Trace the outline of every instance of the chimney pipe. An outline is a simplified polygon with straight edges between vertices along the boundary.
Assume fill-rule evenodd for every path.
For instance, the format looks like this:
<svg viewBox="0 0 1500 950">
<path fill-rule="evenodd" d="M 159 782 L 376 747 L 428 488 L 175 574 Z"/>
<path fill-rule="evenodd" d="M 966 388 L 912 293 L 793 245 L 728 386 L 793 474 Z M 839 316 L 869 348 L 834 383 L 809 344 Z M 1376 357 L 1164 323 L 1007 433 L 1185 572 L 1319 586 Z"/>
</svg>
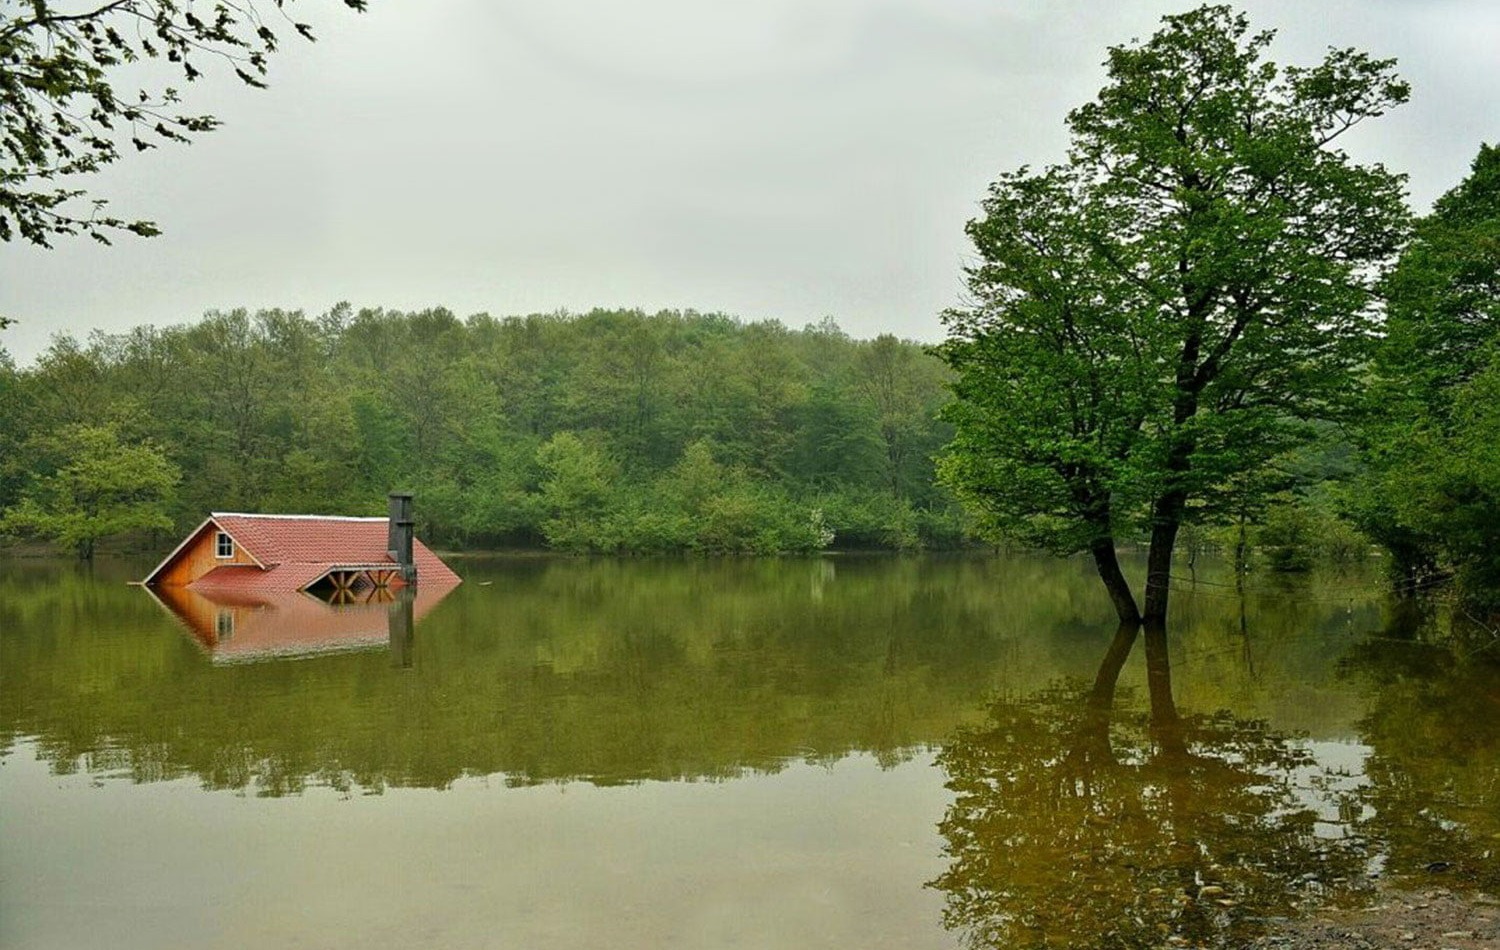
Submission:
<svg viewBox="0 0 1500 950">
<path fill-rule="evenodd" d="M 417 575 L 413 552 L 414 541 L 413 496 L 410 492 L 391 492 L 389 496 L 388 535 L 388 554 L 400 567 L 402 579 L 409 584 L 416 584 Z"/>
</svg>

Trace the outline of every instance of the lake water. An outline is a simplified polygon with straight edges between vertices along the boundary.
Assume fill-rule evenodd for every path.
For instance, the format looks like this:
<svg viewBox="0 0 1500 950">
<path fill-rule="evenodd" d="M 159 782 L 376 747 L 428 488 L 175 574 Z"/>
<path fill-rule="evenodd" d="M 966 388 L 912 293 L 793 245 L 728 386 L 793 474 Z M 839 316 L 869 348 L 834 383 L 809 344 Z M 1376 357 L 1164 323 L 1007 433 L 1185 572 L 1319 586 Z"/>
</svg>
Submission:
<svg viewBox="0 0 1500 950">
<path fill-rule="evenodd" d="M 1425 616 L 1386 602 L 1376 574 L 1252 579 L 1241 596 L 1220 564 L 1183 572 L 1166 638 L 1120 632 L 1088 563 L 1018 557 L 838 557 L 774 560 L 457 559 L 466 583 L 442 598 L 332 606 L 301 599 L 224 605 L 166 603 L 127 583 L 150 564 L 0 562 L 0 945 L 7 948 L 490 947 L 900 947 L 1233 945 L 1267 922 L 1319 902 L 1359 900 L 1376 877 L 1443 886 L 1500 887 L 1500 649 L 1481 631 L 1453 645 L 1442 610 Z"/>
</svg>

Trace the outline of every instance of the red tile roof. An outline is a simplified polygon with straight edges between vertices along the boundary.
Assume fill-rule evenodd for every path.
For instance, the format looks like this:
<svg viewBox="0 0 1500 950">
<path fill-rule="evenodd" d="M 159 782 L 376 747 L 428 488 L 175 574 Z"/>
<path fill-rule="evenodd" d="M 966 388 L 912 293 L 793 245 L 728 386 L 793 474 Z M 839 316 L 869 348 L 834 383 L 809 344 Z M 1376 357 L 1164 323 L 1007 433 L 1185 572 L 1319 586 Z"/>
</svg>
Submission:
<svg viewBox="0 0 1500 950">
<path fill-rule="evenodd" d="M 320 563 L 291 563 L 271 566 L 264 570 L 253 565 L 227 565 L 216 568 L 190 584 L 193 589 L 209 593 L 263 593 L 299 591 L 318 580 L 329 569 L 328 565 Z M 419 582 L 424 579 L 419 568 Z"/>
<path fill-rule="evenodd" d="M 299 570 L 285 572 L 288 581 L 304 575 L 303 565 L 321 566 L 324 570 L 337 565 L 363 565 L 392 563 L 387 551 L 388 519 L 214 513 L 213 520 L 273 573 L 297 565 Z M 458 582 L 458 577 L 420 541 L 414 541 L 414 554 L 419 582 Z M 319 576 L 321 571 L 290 588 L 278 585 L 278 589 L 298 589 Z"/>
<path fill-rule="evenodd" d="M 354 518 L 327 516 L 214 513 L 209 519 L 266 568 L 239 565 L 218 567 L 192 583 L 194 587 L 271 591 L 301 590 L 332 568 L 393 564 L 387 553 L 388 518 Z M 419 585 L 452 585 L 460 582 L 460 578 L 418 539 L 413 546 Z M 147 577 L 147 584 L 183 550 L 181 546 Z"/>
</svg>

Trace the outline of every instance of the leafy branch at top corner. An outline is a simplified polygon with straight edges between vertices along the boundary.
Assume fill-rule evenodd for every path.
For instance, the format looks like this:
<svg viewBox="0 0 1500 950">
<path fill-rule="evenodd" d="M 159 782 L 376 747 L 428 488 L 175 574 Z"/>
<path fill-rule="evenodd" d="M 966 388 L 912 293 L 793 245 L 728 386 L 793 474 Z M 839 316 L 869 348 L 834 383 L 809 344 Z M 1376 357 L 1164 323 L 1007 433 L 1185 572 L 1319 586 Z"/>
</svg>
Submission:
<svg viewBox="0 0 1500 950">
<path fill-rule="evenodd" d="M 124 84 L 123 71 L 146 60 L 159 60 L 189 83 L 198 80 L 213 63 L 251 87 L 265 87 L 269 57 L 279 46 L 281 31 L 290 30 L 311 42 L 312 28 L 288 14 L 289 0 L 223 0 L 209 7 L 191 0 L 122 0 L 84 5 L 38 0 L 0 0 L 0 241 L 17 239 L 49 249 L 57 237 L 84 235 L 109 245 L 111 234 L 123 231 L 147 237 L 161 233 L 153 221 L 121 219 L 106 212 L 107 200 L 91 196 L 78 180 L 118 160 L 126 143 L 139 153 L 169 142 L 189 142 L 194 135 L 214 130 L 221 123 L 213 116 L 182 111 L 180 91 L 164 82 L 148 88 Z M 341 0 L 349 8 L 363 12 L 368 0 Z"/>
</svg>

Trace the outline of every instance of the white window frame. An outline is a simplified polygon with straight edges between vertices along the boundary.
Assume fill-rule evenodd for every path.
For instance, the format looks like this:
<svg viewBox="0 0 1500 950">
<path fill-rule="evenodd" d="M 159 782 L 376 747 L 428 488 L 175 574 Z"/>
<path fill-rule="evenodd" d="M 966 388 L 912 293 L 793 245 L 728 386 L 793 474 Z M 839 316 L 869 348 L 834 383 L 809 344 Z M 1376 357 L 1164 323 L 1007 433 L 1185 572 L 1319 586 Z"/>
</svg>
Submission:
<svg viewBox="0 0 1500 950">
<path fill-rule="evenodd" d="M 216 533 L 215 548 L 215 555 L 217 559 L 228 559 L 233 558 L 235 554 L 234 547 L 234 542 L 231 536 L 226 532 L 220 531 Z"/>
</svg>

